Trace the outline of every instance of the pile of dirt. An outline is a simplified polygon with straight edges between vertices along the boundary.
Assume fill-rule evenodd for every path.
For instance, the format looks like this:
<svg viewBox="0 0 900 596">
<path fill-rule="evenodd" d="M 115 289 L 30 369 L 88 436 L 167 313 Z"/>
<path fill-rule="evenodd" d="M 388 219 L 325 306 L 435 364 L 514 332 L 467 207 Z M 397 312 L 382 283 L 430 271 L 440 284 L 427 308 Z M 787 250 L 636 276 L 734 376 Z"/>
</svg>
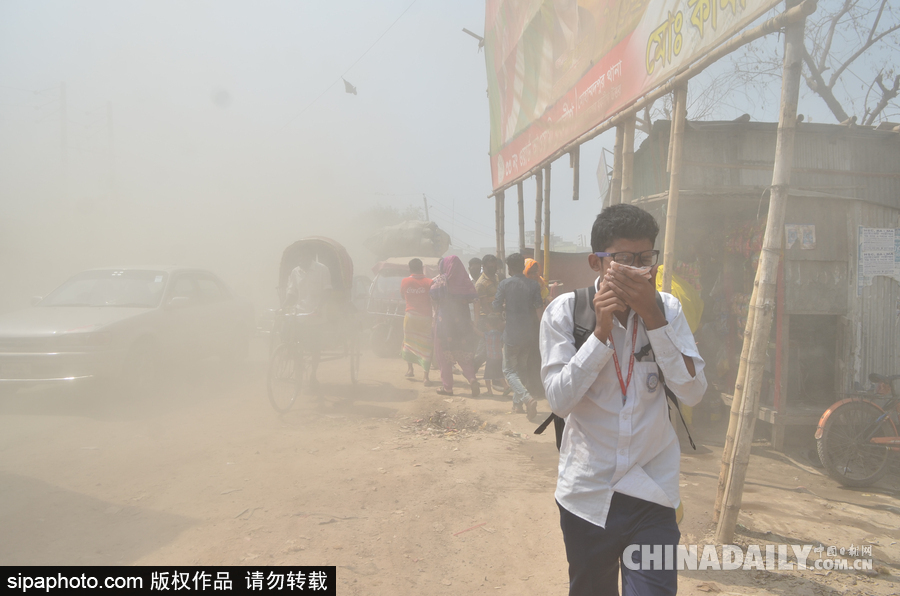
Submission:
<svg viewBox="0 0 900 596">
<path fill-rule="evenodd" d="M 442 410 L 436 410 L 432 413 L 416 420 L 412 423 L 420 429 L 435 434 L 462 433 L 489 432 L 496 432 L 498 429 L 497 425 L 484 421 L 473 411 L 460 408 L 454 413 Z"/>
</svg>

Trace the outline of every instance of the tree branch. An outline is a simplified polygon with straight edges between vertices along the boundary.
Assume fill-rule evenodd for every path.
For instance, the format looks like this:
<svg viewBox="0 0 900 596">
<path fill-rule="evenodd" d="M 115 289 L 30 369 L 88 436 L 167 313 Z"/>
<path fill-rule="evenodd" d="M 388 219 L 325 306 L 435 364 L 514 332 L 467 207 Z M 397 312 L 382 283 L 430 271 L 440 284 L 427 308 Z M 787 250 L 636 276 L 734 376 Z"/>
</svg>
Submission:
<svg viewBox="0 0 900 596">
<path fill-rule="evenodd" d="M 899 22 L 872 39 L 870 32 L 870 37 L 868 41 L 839 67 L 833 74 L 829 83 L 829 89 L 833 87 L 842 73 L 846 68 L 869 48 L 891 33 L 900 29 L 900 23 Z"/>
<path fill-rule="evenodd" d="M 887 0 L 882 0 L 877 14 L 874 22 L 870 30 L 867 42 L 868 41 L 871 41 L 875 31 L 876 31 L 885 7 Z"/>
<path fill-rule="evenodd" d="M 881 73 L 874 80 L 882 92 L 882 98 L 869 115 L 865 124 L 871 125 L 882 111 L 885 109 L 891 100 L 897 97 L 900 92 L 900 75 L 897 75 L 894 79 L 893 85 L 890 89 L 884 86 Z"/>
<path fill-rule="evenodd" d="M 803 58 L 811 75 L 807 79 L 807 84 L 813 92 L 817 94 L 821 97 L 837 119 L 839 123 L 849 118 L 839 102 L 833 94 L 831 88 L 827 85 L 822 77 L 821 73 L 817 70 L 812 57 L 804 46 L 803 51 Z M 809 83 L 811 78 L 812 84 Z"/>
<path fill-rule="evenodd" d="M 827 33 L 825 42 L 823 46 L 817 69 L 820 73 L 825 71 L 826 67 L 826 59 L 830 53 L 830 49 L 832 44 L 835 31 L 842 17 L 849 12 L 853 5 L 854 0 L 845 0 L 844 4 L 841 9 L 832 19 Z"/>
</svg>

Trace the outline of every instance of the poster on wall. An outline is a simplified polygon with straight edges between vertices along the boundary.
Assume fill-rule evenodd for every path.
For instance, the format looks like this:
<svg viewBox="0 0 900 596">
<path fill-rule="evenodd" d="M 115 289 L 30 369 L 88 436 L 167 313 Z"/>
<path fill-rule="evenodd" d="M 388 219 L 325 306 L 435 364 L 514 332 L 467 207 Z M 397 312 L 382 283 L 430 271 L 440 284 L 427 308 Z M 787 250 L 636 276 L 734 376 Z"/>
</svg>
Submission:
<svg viewBox="0 0 900 596">
<path fill-rule="evenodd" d="M 556 151 L 681 71 L 775 5 L 778 0 L 486 0 L 485 52 L 490 110 L 490 151 L 493 189 L 497 189 L 532 168 Z"/>
<path fill-rule="evenodd" d="M 858 230 L 858 237 L 857 296 L 861 295 L 863 286 L 870 286 L 874 276 L 888 276 L 900 282 L 900 229 L 886 228 L 867 228 L 860 226 Z"/>
</svg>

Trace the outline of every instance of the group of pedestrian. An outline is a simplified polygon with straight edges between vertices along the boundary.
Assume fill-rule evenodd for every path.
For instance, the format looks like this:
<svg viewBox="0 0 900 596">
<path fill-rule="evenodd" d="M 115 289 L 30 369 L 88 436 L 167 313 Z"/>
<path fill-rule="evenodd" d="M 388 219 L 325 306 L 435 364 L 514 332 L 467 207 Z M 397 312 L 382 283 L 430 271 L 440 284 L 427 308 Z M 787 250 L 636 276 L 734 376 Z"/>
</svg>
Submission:
<svg viewBox="0 0 900 596">
<path fill-rule="evenodd" d="M 513 394 L 513 411 L 527 413 L 530 420 L 537 415 L 537 398 L 543 395 L 540 379 L 539 324 L 546 297 L 542 295 L 541 278 L 533 279 L 525 276 L 526 259 L 516 252 L 507 259 L 509 277 L 500 281 L 502 263 L 494 254 L 470 261 L 468 271 L 457 256 L 446 257 L 440 260 L 439 274 L 433 279 L 426 277 L 421 259 L 412 259 L 409 264 L 411 274 L 401 282 L 401 292 L 406 302 L 406 315 L 404 321 L 404 339 L 401 355 L 407 363 L 407 377 L 414 378 L 414 365 L 422 366 L 426 383 L 432 364 L 440 370 L 441 386 L 436 392 L 441 395 L 453 395 L 454 382 L 453 375 L 456 366 L 468 383 L 473 397 L 480 395 L 481 387 L 476 376 L 483 364 L 485 390 L 490 396 L 496 391 Z"/>
</svg>

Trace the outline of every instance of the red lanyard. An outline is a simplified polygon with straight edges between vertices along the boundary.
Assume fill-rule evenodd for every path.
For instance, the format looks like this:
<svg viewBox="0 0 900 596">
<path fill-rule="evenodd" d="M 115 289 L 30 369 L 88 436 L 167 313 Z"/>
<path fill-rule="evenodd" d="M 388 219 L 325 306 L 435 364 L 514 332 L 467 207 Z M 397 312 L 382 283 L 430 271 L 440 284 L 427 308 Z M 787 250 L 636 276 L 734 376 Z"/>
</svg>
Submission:
<svg viewBox="0 0 900 596">
<path fill-rule="evenodd" d="M 626 392 L 631 380 L 633 372 L 635 358 L 634 351 L 636 341 L 639 319 L 635 315 L 632 342 L 632 347 L 629 362 L 629 366 L 627 380 L 623 380 L 621 369 L 617 356 L 613 336 L 611 330 L 609 337 L 610 343 L 613 350 L 613 356 L 615 367 L 622 392 L 623 404 L 626 399 Z"/>
</svg>

